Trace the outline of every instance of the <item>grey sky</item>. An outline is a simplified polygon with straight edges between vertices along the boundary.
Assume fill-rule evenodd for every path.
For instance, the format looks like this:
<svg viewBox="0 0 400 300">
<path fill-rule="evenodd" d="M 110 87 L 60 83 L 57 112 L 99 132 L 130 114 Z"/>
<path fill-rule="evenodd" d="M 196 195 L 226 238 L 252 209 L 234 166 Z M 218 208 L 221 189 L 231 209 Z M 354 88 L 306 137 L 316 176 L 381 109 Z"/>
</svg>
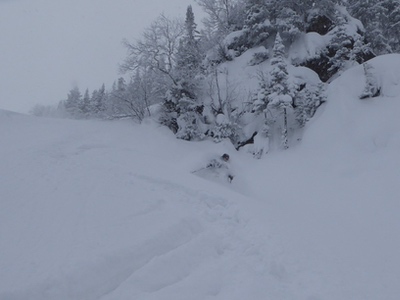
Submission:
<svg viewBox="0 0 400 300">
<path fill-rule="evenodd" d="M 133 39 L 139 37 L 145 27 L 162 12 L 170 16 L 185 16 L 186 6 L 192 3 L 195 13 L 199 11 L 192 0 L 29 0 L 0 0 L 0 108 L 26 113 L 35 104 L 54 104 L 65 98 L 72 85 L 77 85 L 83 90 L 87 87 L 91 90 L 99 88 L 103 82 L 108 88 L 118 76 L 118 64 L 122 61 L 126 54 L 121 42 L 123 38 Z M 198 24 L 201 18 L 196 16 Z"/>
</svg>

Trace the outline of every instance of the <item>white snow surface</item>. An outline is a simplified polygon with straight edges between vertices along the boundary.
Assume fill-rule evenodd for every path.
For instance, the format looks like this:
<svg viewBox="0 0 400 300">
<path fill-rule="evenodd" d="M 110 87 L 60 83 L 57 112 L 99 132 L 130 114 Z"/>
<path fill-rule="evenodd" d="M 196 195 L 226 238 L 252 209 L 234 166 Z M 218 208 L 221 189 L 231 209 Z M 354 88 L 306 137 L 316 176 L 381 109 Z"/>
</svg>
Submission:
<svg viewBox="0 0 400 300">
<path fill-rule="evenodd" d="M 0 299 L 10 300 L 23 299 L 102 299 L 158 299 L 169 300 L 224 299 L 378 300 L 397 300 L 400 294 L 398 282 L 400 275 L 400 158 L 400 55 L 387 55 L 370 61 L 382 85 L 382 96 L 363 100 L 358 99 L 365 82 L 362 65 L 347 71 L 330 85 L 328 102 L 308 125 L 302 142 L 286 151 L 272 153 L 257 161 L 245 153 L 235 151 L 229 143 L 187 142 L 175 139 L 172 133 L 150 121 L 140 125 L 125 121 L 112 122 L 42 119 L 0 111 Z M 236 176 L 231 184 L 201 178 L 190 172 L 205 166 L 209 158 L 227 152 L 231 157 L 230 165 Z"/>
</svg>

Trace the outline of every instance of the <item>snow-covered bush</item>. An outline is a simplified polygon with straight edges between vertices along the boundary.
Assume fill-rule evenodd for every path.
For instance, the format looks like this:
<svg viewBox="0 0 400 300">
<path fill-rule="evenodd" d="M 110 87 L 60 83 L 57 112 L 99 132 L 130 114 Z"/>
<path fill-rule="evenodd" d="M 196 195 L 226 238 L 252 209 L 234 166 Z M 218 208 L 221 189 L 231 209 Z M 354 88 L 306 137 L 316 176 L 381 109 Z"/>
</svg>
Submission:
<svg viewBox="0 0 400 300">
<path fill-rule="evenodd" d="M 268 50 L 264 48 L 263 50 L 258 52 L 254 53 L 252 58 L 249 62 L 249 65 L 252 66 L 257 65 L 269 59 L 269 52 Z"/>
<path fill-rule="evenodd" d="M 223 114 L 218 114 L 216 118 L 214 127 L 212 129 L 210 134 L 214 141 L 215 142 L 221 142 L 222 140 L 227 138 L 231 140 L 234 145 L 237 142 L 238 138 L 238 131 L 239 125 L 234 122 L 230 120 Z"/>
</svg>

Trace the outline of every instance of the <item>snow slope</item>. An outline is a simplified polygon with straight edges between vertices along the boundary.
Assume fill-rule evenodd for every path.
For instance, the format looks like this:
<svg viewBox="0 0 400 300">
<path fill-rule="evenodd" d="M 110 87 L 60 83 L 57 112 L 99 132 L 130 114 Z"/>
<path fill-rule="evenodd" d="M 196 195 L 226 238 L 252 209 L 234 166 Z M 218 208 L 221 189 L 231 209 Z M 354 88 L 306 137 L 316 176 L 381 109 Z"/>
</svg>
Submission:
<svg viewBox="0 0 400 300">
<path fill-rule="evenodd" d="M 292 275 L 297 271 L 303 280 L 302 289 L 312 287 L 310 291 L 318 299 L 397 299 L 400 292 L 397 281 L 400 276 L 400 259 L 398 254 L 400 247 L 400 200 L 400 160 L 398 156 L 400 149 L 400 122 L 398 116 L 400 109 L 400 55 L 386 55 L 371 61 L 382 84 L 382 97 L 361 100 L 357 99 L 364 87 L 365 79 L 362 66 L 349 70 L 330 85 L 328 101 L 308 126 L 301 145 L 286 152 L 269 156 L 256 166 L 255 174 L 263 172 L 263 176 L 257 176 L 253 183 L 254 194 L 259 196 L 264 194 L 265 210 L 271 225 L 269 229 L 283 245 L 285 261 L 294 261 L 295 269 L 288 273 Z"/>
<path fill-rule="evenodd" d="M 42 119 L 0 111 L 0 299 L 230 299 L 300 299 L 304 300 L 371 299 L 397 300 L 400 293 L 398 282 L 400 275 L 400 218 L 400 158 L 400 123 L 397 112 L 400 108 L 400 55 L 387 55 L 371 61 L 382 84 L 382 97 L 358 100 L 365 81 L 362 66 L 347 71 L 329 86 L 329 100 L 310 123 L 300 144 L 284 152 L 275 152 L 258 161 L 244 153 L 236 152 L 229 143 L 189 142 L 178 140 L 166 129 L 149 122 L 140 126 L 127 121 L 107 122 Z M 232 156 L 231 167 L 236 175 L 232 184 L 201 178 L 190 172 L 207 164 L 209 158 L 226 152 Z"/>
<path fill-rule="evenodd" d="M 247 228 L 248 218 L 239 211 L 238 206 L 246 198 L 223 187 L 206 181 L 188 172 L 203 164 L 202 157 L 210 155 L 208 147 L 219 153 L 225 146 L 208 143 L 194 144 L 176 140 L 168 130 L 151 125 L 135 126 L 128 122 L 83 122 L 2 115 L 0 121 L 1 152 L 0 211 L 0 299 L 190 299 L 223 298 L 238 299 L 251 289 L 260 294 L 260 280 L 255 280 L 264 270 L 259 248 L 262 243 L 254 243 L 254 233 Z"/>
</svg>

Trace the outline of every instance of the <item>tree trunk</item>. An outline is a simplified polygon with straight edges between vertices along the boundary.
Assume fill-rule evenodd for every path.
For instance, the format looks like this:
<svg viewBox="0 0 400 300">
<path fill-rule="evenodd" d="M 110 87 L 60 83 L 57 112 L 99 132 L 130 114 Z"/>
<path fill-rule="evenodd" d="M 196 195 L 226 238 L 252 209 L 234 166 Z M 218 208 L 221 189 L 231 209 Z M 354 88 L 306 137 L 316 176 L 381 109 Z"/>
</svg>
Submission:
<svg viewBox="0 0 400 300">
<path fill-rule="evenodd" d="M 283 109 L 284 122 L 282 130 L 282 143 L 283 147 L 285 150 L 289 148 L 288 145 L 288 137 L 287 120 L 287 109 L 285 106 Z"/>
</svg>

